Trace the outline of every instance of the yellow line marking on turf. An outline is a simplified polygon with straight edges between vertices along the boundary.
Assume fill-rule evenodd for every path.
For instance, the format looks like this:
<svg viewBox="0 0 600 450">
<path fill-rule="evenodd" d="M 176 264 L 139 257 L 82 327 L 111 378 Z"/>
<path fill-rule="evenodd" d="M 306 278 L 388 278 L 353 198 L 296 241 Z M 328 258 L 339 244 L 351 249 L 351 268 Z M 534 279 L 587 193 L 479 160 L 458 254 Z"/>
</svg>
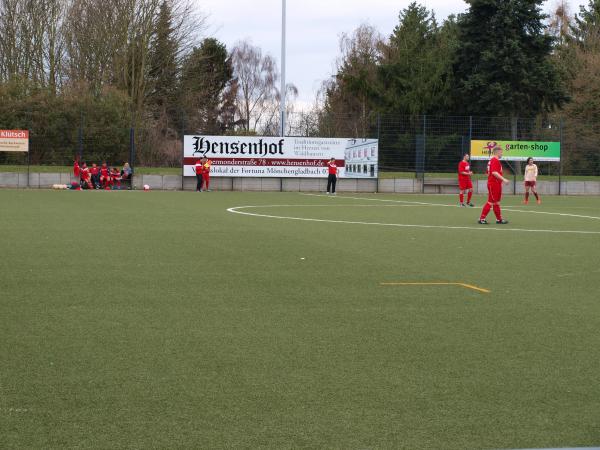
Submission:
<svg viewBox="0 0 600 450">
<path fill-rule="evenodd" d="M 470 284 L 457 282 L 382 282 L 380 286 L 457 286 L 487 294 L 491 293 L 491 291 L 487 289 L 481 288 Z"/>
</svg>

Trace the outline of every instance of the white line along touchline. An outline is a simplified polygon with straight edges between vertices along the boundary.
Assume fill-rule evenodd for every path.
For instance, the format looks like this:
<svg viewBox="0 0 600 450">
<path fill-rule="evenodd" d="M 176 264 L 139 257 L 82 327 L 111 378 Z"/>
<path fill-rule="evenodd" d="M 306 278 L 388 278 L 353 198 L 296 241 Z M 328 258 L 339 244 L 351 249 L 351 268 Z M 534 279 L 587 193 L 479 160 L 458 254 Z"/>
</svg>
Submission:
<svg viewBox="0 0 600 450">
<path fill-rule="evenodd" d="M 320 219 L 273 215 L 253 213 L 241 210 L 245 209 L 258 208 L 293 207 L 295 206 L 304 207 L 316 206 L 320 207 L 333 205 L 248 205 L 244 206 L 232 207 L 227 209 L 228 212 L 247 216 L 260 217 L 273 219 L 302 221 L 311 222 L 330 223 L 360 225 L 385 226 L 389 227 L 410 228 L 433 229 L 464 230 L 491 231 L 518 232 L 527 232 L 565 234 L 600 235 L 600 231 L 553 230 L 543 229 L 533 229 L 482 227 L 453 226 L 431 225 L 407 224 L 350 221 L 327 219 Z M 450 205 L 440 205 L 444 207 Z"/>
<path fill-rule="evenodd" d="M 381 202 L 387 202 L 419 205 L 428 206 L 434 206 L 455 208 L 459 208 L 459 206 L 455 205 L 409 201 L 402 200 L 382 199 L 376 199 L 360 197 L 341 196 L 337 196 L 336 199 L 348 199 Z M 539 211 L 527 211 L 515 209 L 517 207 L 506 207 L 502 210 L 512 212 L 525 213 L 538 214 L 562 216 L 568 217 L 581 218 L 596 220 L 600 220 L 600 217 L 563 213 Z M 314 194 L 302 193 L 299 195 L 321 197 L 327 197 L 329 196 L 318 194 Z"/>
</svg>

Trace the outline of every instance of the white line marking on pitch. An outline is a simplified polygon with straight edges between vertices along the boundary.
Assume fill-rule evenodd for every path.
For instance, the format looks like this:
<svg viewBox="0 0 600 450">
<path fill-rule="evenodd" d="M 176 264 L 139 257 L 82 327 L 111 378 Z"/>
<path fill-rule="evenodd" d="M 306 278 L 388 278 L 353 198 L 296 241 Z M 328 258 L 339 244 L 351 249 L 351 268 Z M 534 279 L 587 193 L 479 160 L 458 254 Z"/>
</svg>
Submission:
<svg viewBox="0 0 600 450">
<path fill-rule="evenodd" d="M 351 204 L 279 204 L 275 205 L 252 206 L 255 207 L 262 207 L 266 208 L 281 207 L 341 207 L 362 207 L 369 208 L 392 207 L 430 207 L 434 205 L 403 204 L 395 205 L 377 205 L 369 204 L 371 205 Z"/>
<path fill-rule="evenodd" d="M 378 199 L 344 196 L 335 197 L 335 198 L 346 199 L 361 200 L 383 202 L 393 202 L 397 203 L 421 205 L 458 208 L 461 206 L 455 205 L 442 204 L 434 203 L 418 202 L 401 200 L 383 199 Z M 504 211 L 523 213 L 551 215 L 598 220 L 600 220 L 600 217 L 564 213 L 560 213 L 540 211 L 526 211 L 515 209 L 511 209 L 515 207 L 503 207 Z M 322 197 L 329 197 L 328 195 L 303 193 L 300 195 Z"/>
<path fill-rule="evenodd" d="M 406 228 L 440 229 L 457 230 L 476 230 L 480 231 L 484 230 L 499 231 L 528 232 L 564 234 L 573 234 L 596 235 L 600 234 L 600 231 L 585 231 L 563 230 L 530 229 L 512 228 L 504 228 L 480 226 L 478 227 L 430 225 L 407 224 L 387 223 L 352 221 L 306 218 L 287 216 L 281 216 L 253 213 L 243 211 L 239 211 L 240 209 L 259 208 L 288 207 L 295 205 L 248 205 L 229 208 L 226 210 L 231 213 L 250 216 L 286 220 L 292 220 L 312 222 L 331 223 L 382 226 Z M 316 206 L 314 205 L 301 205 L 304 206 Z M 327 205 L 317 205 L 321 207 Z"/>
</svg>

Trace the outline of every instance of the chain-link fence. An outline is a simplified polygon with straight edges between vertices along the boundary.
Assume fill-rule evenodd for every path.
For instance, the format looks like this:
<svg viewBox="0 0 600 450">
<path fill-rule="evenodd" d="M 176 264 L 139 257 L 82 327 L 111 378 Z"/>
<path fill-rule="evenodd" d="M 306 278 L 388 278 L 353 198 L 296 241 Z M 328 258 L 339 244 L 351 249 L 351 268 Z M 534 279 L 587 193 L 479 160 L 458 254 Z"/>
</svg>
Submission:
<svg viewBox="0 0 600 450">
<path fill-rule="evenodd" d="M 565 126 L 562 119 L 515 119 L 497 117 L 437 116 L 349 115 L 345 117 L 297 113 L 289 116 L 286 130 L 289 136 L 313 137 L 379 138 L 379 171 L 382 177 L 424 177 L 454 173 L 463 154 L 469 152 L 471 140 L 517 140 L 562 142 L 562 163 L 539 163 L 540 173 L 545 176 L 575 176 L 579 177 L 600 176 L 600 154 L 595 137 L 600 134 L 600 126 Z M 63 127 L 50 131 L 36 127 L 35 122 L 30 125 L 30 152 L 26 154 L 0 152 L 0 171 L 20 170 L 67 171 L 76 158 L 89 164 L 107 162 L 109 166 L 121 167 L 127 161 L 135 168 L 171 168 L 169 174 L 182 166 L 182 135 L 187 134 L 201 134 L 202 130 L 191 129 L 183 124 L 162 127 L 141 125 L 125 128 L 121 126 L 95 126 L 82 116 L 77 124 L 66 118 Z M 520 170 L 519 163 L 508 163 L 508 169 L 518 174 Z M 473 162 L 475 172 L 484 172 L 483 162 Z M 11 129 L 11 124 L 0 124 L 0 129 Z M 260 134 L 273 135 L 268 130 Z"/>
<path fill-rule="evenodd" d="M 405 173 L 414 173 L 416 177 L 456 172 L 458 163 L 464 154 L 470 152 L 471 140 L 494 140 L 562 142 L 562 126 L 560 122 L 553 122 L 524 119 L 468 117 L 440 117 L 434 116 L 388 117 L 377 117 L 377 135 L 380 141 L 379 159 L 380 163 L 380 171 L 384 174 Z M 561 164 L 539 162 L 538 166 L 544 175 L 561 175 Z M 485 163 L 474 161 L 475 172 L 482 173 Z M 507 163 L 509 169 L 516 173 L 520 171 L 519 163 Z M 563 157 L 568 160 L 568 150 L 563 147 Z M 590 171 L 585 175 L 594 175 L 594 171 Z"/>
</svg>

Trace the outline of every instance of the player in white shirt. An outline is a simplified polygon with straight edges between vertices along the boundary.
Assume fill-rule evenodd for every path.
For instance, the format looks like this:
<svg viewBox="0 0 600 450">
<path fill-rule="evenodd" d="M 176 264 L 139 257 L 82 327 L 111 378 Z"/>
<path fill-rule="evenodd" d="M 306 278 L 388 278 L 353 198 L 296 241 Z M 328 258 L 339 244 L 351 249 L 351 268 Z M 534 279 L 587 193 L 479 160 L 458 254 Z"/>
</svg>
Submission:
<svg viewBox="0 0 600 450">
<path fill-rule="evenodd" d="M 528 204 L 529 200 L 530 190 L 535 195 L 537 204 L 542 204 L 536 189 L 536 185 L 538 173 L 538 168 L 534 161 L 532 157 L 527 158 L 527 164 L 525 167 L 524 181 L 525 187 L 525 197 L 524 204 Z"/>
</svg>

